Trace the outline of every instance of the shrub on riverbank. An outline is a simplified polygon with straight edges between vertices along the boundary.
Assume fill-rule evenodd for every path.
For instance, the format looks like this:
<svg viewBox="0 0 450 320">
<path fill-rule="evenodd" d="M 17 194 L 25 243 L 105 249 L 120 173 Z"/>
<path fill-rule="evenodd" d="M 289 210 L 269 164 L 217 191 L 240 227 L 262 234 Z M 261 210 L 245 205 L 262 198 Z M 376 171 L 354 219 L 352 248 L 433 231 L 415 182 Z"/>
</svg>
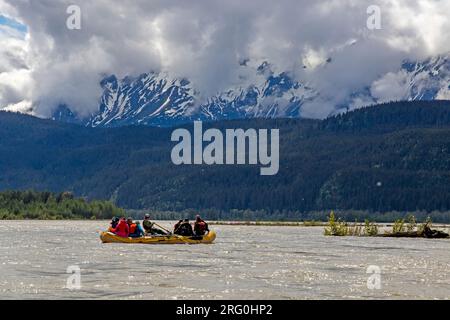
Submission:
<svg viewBox="0 0 450 320">
<path fill-rule="evenodd" d="M 366 236 L 373 237 L 380 236 L 403 237 L 432 237 L 441 238 L 448 237 L 443 232 L 431 229 L 432 225 L 432 221 L 429 216 L 422 224 L 418 225 L 415 216 L 409 214 L 406 218 L 396 220 L 392 226 L 392 231 L 386 231 L 382 234 L 379 233 L 378 225 L 374 222 L 370 222 L 369 220 L 365 220 L 364 226 L 356 221 L 351 226 L 346 222 L 341 220 L 340 218 L 336 219 L 335 213 L 332 211 L 329 216 L 327 225 L 324 230 L 324 234 L 327 236 Z"/>
<path fill-rule="evenodd" d="M 329 218 L 328 225 L 325 229 L 325 235 L 330 236 L 346 236 L 350 235 L 350 230 L 346 222 L 342 222 L 339 218 L 337 221 L 334 213 L 333 210 L 330 214 Z"/>
</svg>

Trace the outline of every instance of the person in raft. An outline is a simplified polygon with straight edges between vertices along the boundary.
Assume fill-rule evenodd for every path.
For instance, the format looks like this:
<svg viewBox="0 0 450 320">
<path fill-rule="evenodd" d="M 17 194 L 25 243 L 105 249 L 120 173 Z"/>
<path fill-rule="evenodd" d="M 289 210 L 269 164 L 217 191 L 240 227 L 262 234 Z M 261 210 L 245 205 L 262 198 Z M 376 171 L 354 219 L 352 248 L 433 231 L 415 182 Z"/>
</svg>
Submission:
<svg viewBox="0 0 450 320">
<path fill-rule="evenodd" d="M 174 234 L 177 234 L 177 231 L 180 226 L 183 222 L 183 220 L 179 220 L 174 226 Z"/>
<path fill-rule="evenodd" d="M 113 217 L 110 223 L 110 227 L 109 227 L 108 231 L 112 232 L 112 230 L 116 228 L 120 220 L 118 217 Z"/>
<path fill-rule="evenodd" d="M 136 238 L 143 237 L 144 235 L 144 231 L 141 226 L 140 223 L 141 222 L 134 222 L 132 218 L 130 216 L 127 220 L 127 223 L 129 227 L 129 232 L 128 236 L 132 238 Z"/>
<path fill-rule="evenodd" d="M 119 221 L 116 227 L 111 229 L 110 231 L 120 237 L 124 237 L 124 238 L 128 237 L 129 233 L 129 226 L 124 216 Z"/>
<path fill-rule="evenodd" d="M 196 219 L 194 226 L 194 232 L 196 236 L 204 236 L 209 230 L 208 224 L 202 219 L 200 215 L 198 215 L 197 214 Z"/>
<path fill-rule="evenodd" d="M 168 235 L 168 232 L 166 232 L 156 227 L 154 223 L 150 220 L 150 216 L 151 215 L 147 214 L 144 216 L 143 225 L 144 229 L 146 234 L 153 235 Z"/>
<path fill-rule="evenodd" d="M 188 219 L 185 219 L 179 226 L 175 231 L 174 233 L 181 236 L 193 236 L 194 234 L 193 229 Z"/>
</svg>

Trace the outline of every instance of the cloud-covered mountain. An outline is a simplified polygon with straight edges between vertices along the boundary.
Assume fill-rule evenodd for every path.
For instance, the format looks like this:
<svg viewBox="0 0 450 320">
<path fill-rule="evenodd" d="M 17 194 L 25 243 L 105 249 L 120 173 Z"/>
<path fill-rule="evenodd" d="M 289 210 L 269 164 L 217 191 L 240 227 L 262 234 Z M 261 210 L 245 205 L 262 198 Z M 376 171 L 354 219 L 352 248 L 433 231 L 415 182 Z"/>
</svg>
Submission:
<svg viewBox="0 0 450 320">
<path fill-rule="evenodd" d="M 105 104 L 106 109 L 98 114 L 100 96 L 111 100 L 98 84 L 107 76 L 115 75 L 122 94 L 136 97 L 132 90 L 141 86 L 137 83 L 130 84 L 142 73 L 153 71 L 155 76 L 166 81 L 170 89 L 172 82 L 183 91 L 189 87 L 194 106 L 186 106 L 190 116 L 218 117 L 223 108 L 226 115 L 259 114 L 295 114 L 299 110 L 302 117 L 323 118 L 347 106 L 351 108 L 384 99 L 393 93 L 399 95 L 398 85 L 391 86 L 392 82 L 401 81 L 402 77 L 396 74 L 404 60 L 418 61 L 450 52 L 450 1 L 393 0 L 325 0 L 321 1 L 299 0 L 234 0 L 148 1 L 108 1 L 72 0 L 0 0 L 0 35 L 0 109 L 28 112 L 32 106 L 32 113 L 40 117 L 51 117 L 59 105 L 67 105 L 75 113 L 84 119 L 94 117 L 96 122 L 117 122 L 122 106 Z M 282 100 L 274 104 L 271 99 L 281 100 L 276 94 L 263 95 L 262 91 L 270 79 L 257 77 L 256 68 L 264 61 L 270 61 L 275 78 L 286 72 L 292 82 L 313 88 L 313 100 L 309 94 L 305 97 L 295 89 L 289 91 Z M 229 108 L 243 94 L 254 95 L 252 88 L 259 92 L 257 109 Z M 67 8 L 72 5 L 80 6 L 80 29 L 73 30 L 67 27 Z M 379 7 L 381 28 L 371 28 L 368 24 L 374 17 L 369 8 Z M 146 119 L 159 109 L 146 106 L 142 111 Z M 394 73 L 374 88 L 374 84 L 390 72 Z M 292 91 L 298 100 L 293 104 L 288 98 Z M 182 113 L 175 104 L 176 111 L 166 110 L 178 116 Z M 189 86 L 178 84 L 188 78 Z M 247 62 L 254 65 L 250 68 L 242 68 Z M 71 114 L 66 110 L 61 113 L 67 118 Z M 130 100 L 128 107 L 140 104 Z M 109 116 L 103 113 L 113 107 Z"/>
<path fill-rule="evenodd" d="M 398 71 L 389 73 L 380 79 L 374 82 L 371 89 L 372 96 L 379 102 L 391 100 L 450 100 L 450 56 L 437 56 L 424 61 L 416 62 L 406 61 L 402 64 L 402 68 Z"/>
<path fill-rule="evenodd" d="M 80 118 L 67 107 L 60 106 L 52 117 L 56 120 L 79 123 L 94 127 L 102 126 L 113 127 L 128 125 L 145 125 L 168 126 L 195 120 L 211 121 L 216 120 L 256 118 L 301 117 L 304 103 L 322 103 L 326 95 L 308 84 L 296 81 L 288 72 L 275 73 L 269 63 L 265 62 L 254 69 L 254 74 L 244 79 L 237 85 L 210 97 L 204 97 L 194 88 L 189 80 L 172 78 L 166 73 L 146 73 L 139 76 L 120 79 L 113 75 L 105 78 L 101 83 L 103 91 L 97 112 L 88 117 Z M 441 100 L 450 99 L 450 58 L 446 56 L 439 56 L 419 62 L 405 61 L 398 70 L 388 73 L 378 79 L 368 88 L 349 95 L 347 105 L 337 105 L 332 109 L 337 110 L 351 109 L 364 105 L 395 100 Z M 328 64 L 333 62 L 329 59 Z"/>
<path fill-rule="evenodd" d="M 312 99 L 317 95 L 315 91 L 307 86 L 294 80 L 286 71 L 278 74 L 272 71 L 270 64 L 265 62 L 257 68 L 250 82 L 244 79 L 241 84 L 218 94 L 205 98 L 194 88 L 188 79 L 174 79 L 164 73 L 146 73 L 134 78 L 130 77 L 119 79 L 113 75 L 105 78 L 101 83 L 103 90 L 98 112 L 86 118 L 80 118 L 66 106 L 60 106 L 54 114 L 53 119 L 69 122 L 78 122 L 92 127 L 102 126 L 113 127 L 127 125 L 147 125 L 168 126 L 194 120 L 201 120 L 205 121 L 233 119 L 256 118 L 298 117 L 302 104 L 306 101 Z"/>
</svg>

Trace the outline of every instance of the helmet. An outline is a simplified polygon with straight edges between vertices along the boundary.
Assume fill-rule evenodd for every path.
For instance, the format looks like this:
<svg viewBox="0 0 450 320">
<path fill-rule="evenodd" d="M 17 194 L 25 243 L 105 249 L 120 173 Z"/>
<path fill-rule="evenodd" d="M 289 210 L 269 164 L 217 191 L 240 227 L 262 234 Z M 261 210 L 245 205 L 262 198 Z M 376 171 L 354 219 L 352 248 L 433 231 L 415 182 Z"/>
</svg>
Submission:
<svg viewBox="0 0 450 320">
<path fill-rule="evenodd" d="M 144 218 L 145 216 L 145 219 L 150 219 L 150 214 L 145 214 Z"/>
</svg>

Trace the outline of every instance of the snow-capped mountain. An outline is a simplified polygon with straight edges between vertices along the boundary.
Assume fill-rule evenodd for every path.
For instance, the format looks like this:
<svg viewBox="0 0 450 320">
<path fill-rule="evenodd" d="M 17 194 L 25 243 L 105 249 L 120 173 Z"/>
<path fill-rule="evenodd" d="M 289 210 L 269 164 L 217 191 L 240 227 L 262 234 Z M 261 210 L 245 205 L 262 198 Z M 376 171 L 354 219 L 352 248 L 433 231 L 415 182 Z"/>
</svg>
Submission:
<svg viewBox="0 0 450 320">
<path fill-rule="evenodd" d="M 254 74 L 235 86 L 209 97 L 202 96 L 188 79 L 173 79 L 168 74 L 151 72 L 135 77 L 120 79 L 113 75 L 105 78 L 101 83 L 103 90 L 98 112 L 87 118 L 81 120 L 68 107 L 60 106 L 52 117 L 57 120 L 80 123 L 95 127 L 101 126 L 146 125 L 169 126 L 195 120 L 218 120 L 260 117 L 272 118 L 279 117 L 299 117 L 303 103 L 322 98 L 319 91 L 295 80 L 288 72 L 275 73 L 269 63 L 265 62 L 254 69 Z M 386 74 L 363 91 L 354 93 L 348 98 L 349 106 L 358 104 L 357 99 L 368 104 L 397 100 L 423 100 L 450 99 L 450 57 L 440 56 L 419 62 L 405 61 L 398 69 Z M 343 107 L 336 105 L 336 110 Z"/>
<path fill-rule="evenodd" d="M 371 90 L 372 95 L 378 103 L 390 100 L 450 100 L 450 56 L 438 56 L 419 62 L 405 61 L 399 71 L 389 73 L 373 83 Z"/>
<path fill-rule="evenodd" d="M 439 56 L 439 57 L 428 60 L 422 63 L 410 64 L 407 63 L 403 65 L 404 70 L 408 71 L 410 75 L 410 83 L 408 95 L 408 98 L 412 100 L 436 100 L 434 99 L 446 100 L 450 99 L 450 57 L 446 56 Z"/>
<path fill-rule="evenodd" d="M 187 80 L 171 80 L 166 76 L 152 73 L 150 74 L 144 74 L 134 79 L 128 77 L 119 81 L 114 75 L 103 80 L 101 84 L 104 90 L 101 100 L 99 113 L 95 115 L 88 121 L 88 125 L 93 126 L 117 126 L 131 124 L 162 124 L 167 121 L 179 119 L 189 113 L 189 109 L 194 105 L 194 94 Z"/>
<path fill-rule="evenodd" d="M 135 78 L 129 77 L 118 79 L 113 75 L 104 79 L 101 84 L 103 91 L 98 112 L 87 119 L 79 119 L 71 110 L 64 106 L 60 106 L 53 115 L 53 119 L 68 122 L 76 122 L 95 127 L 100 126 L 147 125 L 167 126 L 194 120 L 217 120 L 262 117 L 298 117 L 302 103 L 308 99 L 313 99 L 316 94 L 313 90 L 296 81 L 286 72 L 275 74 L 268 63 L 264 63 L 256 69 L 251 82 L 245 80 L 238 86 L 229 89 L 224 92 L 205 98 L 201 96 L 187 79 L 172 79 L 166 73 L 146 73 Z"/>
</svg>

